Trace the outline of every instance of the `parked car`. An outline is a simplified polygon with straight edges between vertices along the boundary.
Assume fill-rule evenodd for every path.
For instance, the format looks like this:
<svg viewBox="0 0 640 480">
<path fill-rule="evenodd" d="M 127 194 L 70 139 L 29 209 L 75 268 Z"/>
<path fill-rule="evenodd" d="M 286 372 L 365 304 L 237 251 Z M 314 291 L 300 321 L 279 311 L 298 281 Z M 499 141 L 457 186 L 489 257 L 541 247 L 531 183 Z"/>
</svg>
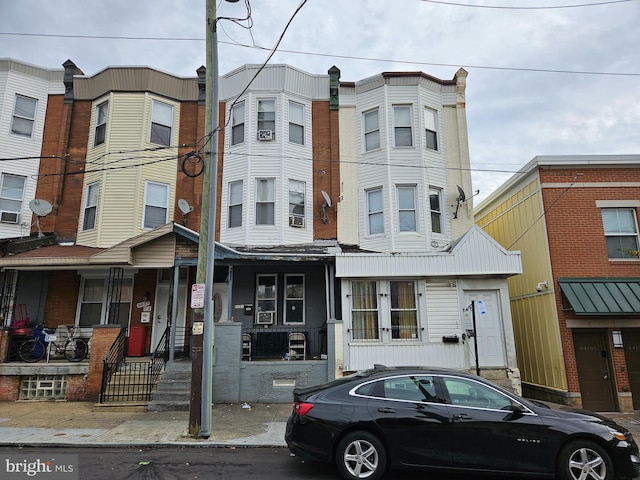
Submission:
<svg viewBox="0 0 640 480">
<path fill-rule="evenodd" d="M 293 411 L 288 420 L 285 439 L 291 452 L 303 458 L 335 464 L 342 477 L 348 480 L 360 479 L 377 480 L 388 470 L 405 467 L 449 471 L 460 471 L 555 477 L 561 480 L 608 480 L 637 477 L 640 472 L 640 456 L 637 444 L 627 430 L 606 418 L 592 412 L 551 409 L 546 404 L 526 400 L 476 375 L 451 370 L 416 367 L 376 367 L 318 386 L 294 389 Z"/>
</svg>

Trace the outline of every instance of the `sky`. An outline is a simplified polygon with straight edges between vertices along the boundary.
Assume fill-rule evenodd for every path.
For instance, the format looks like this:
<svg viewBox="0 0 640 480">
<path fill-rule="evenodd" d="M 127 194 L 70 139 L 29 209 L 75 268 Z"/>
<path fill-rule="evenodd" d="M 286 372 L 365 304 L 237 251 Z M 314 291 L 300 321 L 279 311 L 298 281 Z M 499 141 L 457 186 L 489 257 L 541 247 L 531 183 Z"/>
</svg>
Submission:
<svg viewBox="0 0 640 480">
<path fill-rule="evenodd" d="M 219 20 L 219 73 L 225 74 L 245 64 L 262 64 L 284 31 L 284 36 L 270 64 L 288 64 L 313 74 L 325 74 L 335 64 L 341 71 L 341 81 L 357 81 L 387 71 L 420 71 L 449 81 L 460 67 L 468 71 L 466 98 L 470 156 L 475 205 L 537 155 L 600 154 L 639 154 L 640 145 L 640 0 L 305 0 L 251 0 L 249 21 Z M 193 77 L 199 67 L 206 64 L 206 0 L 0 0 L 0 58 L 10 58 L 48 68 L 59 68 L 69 58 L 87 75 L 93 75 L 109 66 L 147 66 L 180 76 Z M 246 18 L 247 0 L 230 3 L 218 0 L 217 17 Z"/>
</svg>

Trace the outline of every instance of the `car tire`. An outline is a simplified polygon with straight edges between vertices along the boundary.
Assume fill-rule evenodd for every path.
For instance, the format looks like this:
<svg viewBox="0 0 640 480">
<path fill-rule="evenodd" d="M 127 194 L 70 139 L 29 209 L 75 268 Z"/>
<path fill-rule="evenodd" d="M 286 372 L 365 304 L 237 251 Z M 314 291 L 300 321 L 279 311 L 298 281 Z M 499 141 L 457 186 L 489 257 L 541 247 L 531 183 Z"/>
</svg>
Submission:
<svg viewBox="0 0 640 480">
<path fill-rule="evenodd" d="M 365 431 L 355 431 L 344 436 L 338 444 L 336 454 L 336 465 L 339 472 L 345 480 L 378 480 L 384 475 L 387 462 L 387 457 L 385 449 L 381 441 L 374 435 Z"/>
<path fill-rule="evenodd" d="M 614 470 L 612 462 L 608 454 L 601 446 L 594 442 L 587 440 L 576 440 L 569 443 L 562 448 L 559 454 L 556 474 L 558 480 L 576 480 L 580 479 L 587 480 L 610 480 L 614 478 Z"/>
</svg>

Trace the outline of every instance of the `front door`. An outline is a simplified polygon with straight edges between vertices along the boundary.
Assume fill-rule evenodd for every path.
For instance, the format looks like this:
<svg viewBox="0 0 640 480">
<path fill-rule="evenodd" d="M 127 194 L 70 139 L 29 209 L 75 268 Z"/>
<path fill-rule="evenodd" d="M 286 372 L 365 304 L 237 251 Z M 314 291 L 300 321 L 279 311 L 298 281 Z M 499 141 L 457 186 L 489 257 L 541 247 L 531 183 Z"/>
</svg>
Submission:
<svg viewBox="0 0 640 480">
<path fill-rule="evenodd" d="M 576 361 L 583 409 L 601 412 L 608 412 L 615 411 L 616 407 L 613 372 L 611 366 L 610 355 L 606 332 L 588 332 L 584 331 L 578 332 L 574 331 L 573 336 Z"/>
<path fill-rule="evenodd" d="M 633 406 L 634 410 L 640 410 L 640 331 L 636 330 L 623 330 L 623 340 L 626 363 L 633 400 Z"/>
<path fill-rule="evenodd" d="M 476 326 L 475 337 L 471 339 L 478 342 L 478 348 L 479 366 L 484 367 L 502 367 L 506 366 L 505 342 L 502 326 L 502 316 L 498 299 L 498 291 L 482 291 L 468 292 L 465 296 L 465 306 L 470 305 L 471 301 L 474 301 Z M 465 328 L 472 329 L 472 312 L 466 310 L 465 315 Z M 484 308 L 480 310 L 478 302 L 480 299 L 484 304 Z"/>
<path fill-rule="evenodd" d="M 169 284 L 158 284 L 156 288 L 156 302 L 152 330 L 152 352 L 155 350 L 167 326 L 167 321 L 171 313 L 168 309 L 170 296 L 172 292 Z M 176 328 L 176 346 L 179 350 L 183 346 L 185 339 L 185 328 L 186 306 L 187 290 L 186 285 L 179 285 L 178 290 L 178 302 L 177 319 L 172 323 Z"/>
</svg>

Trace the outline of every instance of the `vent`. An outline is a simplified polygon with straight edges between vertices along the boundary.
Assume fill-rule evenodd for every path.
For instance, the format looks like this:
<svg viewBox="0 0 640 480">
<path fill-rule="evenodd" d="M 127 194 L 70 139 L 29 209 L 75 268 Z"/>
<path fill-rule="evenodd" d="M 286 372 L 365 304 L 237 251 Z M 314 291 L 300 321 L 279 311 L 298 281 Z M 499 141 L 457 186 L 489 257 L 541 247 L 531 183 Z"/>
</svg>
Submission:
<svg viewBox="0 0 640 480">
<path fill-rule="evenodd" d="M 270 130 L 258 130 L 258 140 L 261 141 L 272 141 L 274 136 L 272 131 Z"/>
<path fill-rule="evenodd" d="M 258 324 L 272 324 L 274 323 L 275 315 L 276 311 L 265 311 L 263 312 L 258 312 L 258 316 L 257 321 Z"/>
<path fill-rule="evenodd" d="M 305 223 L 305 218 L 302 216 L 295 215 L 291 215 L 289 218 L 289 224 L 291 227 L 302 228 L 304 227 Z"/>
<path fill-rule="evenodd" d="M 0 215 L 0 222 L 5 223 L 17 224 L 19 221 L 19 213 L 15 212 L 12 212 L 2 211 Z"/>
</svg>

